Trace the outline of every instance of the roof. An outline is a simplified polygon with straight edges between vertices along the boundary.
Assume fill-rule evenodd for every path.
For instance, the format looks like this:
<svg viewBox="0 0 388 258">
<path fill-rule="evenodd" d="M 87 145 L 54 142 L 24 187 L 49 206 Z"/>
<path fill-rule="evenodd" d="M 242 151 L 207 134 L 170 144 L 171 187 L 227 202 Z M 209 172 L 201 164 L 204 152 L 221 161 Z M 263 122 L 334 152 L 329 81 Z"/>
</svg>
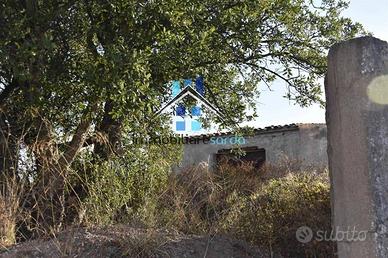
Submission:
<svg viewBox="0 0 388 258">
<path fill-rule="evenodd" d="M 326 126 L 326 124 L 322 123 L 291 123 L 293 124 L 279 125 L 273 125 L 261 128 L 254 128 L 253 131 L 254 135 L 270 133 L 289 131 L 293 131 L 298 130 L 302 128 L 308 128 L 316 126 Z M 198 138 L 223 136 L 227 136 L 232 134 L 232 132 L 216 132 L 218 133 L 213 133 L 196 135 L 190 136 L 186 135 L 185 137 L 190 138 Z"/>
</svg>

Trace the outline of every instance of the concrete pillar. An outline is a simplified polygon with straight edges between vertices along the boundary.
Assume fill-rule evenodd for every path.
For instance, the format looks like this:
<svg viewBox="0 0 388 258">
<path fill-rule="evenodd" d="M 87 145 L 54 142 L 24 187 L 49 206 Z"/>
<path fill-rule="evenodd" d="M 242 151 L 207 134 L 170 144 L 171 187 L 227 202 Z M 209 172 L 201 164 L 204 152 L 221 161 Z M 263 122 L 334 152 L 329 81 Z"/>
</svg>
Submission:
<svg viewBox="0 0 388 258">
<path fill-rule="evenodd" d="M 328 61 L 328 71 L 325 81 L 327 104 L 326 117 L 328 129 L 328 152 L 332 191 L 332 205 L 334 229 L 351 233 L 354 230 L 361 234 L 361 240 L 365 236 L 362 231 L 367 231 L 365 241 L 349 241 L 351 237 L 337 242 L 339 258 L 388 257 L 388 235 L 387 231 L 388 223 L 388 43 L 372 37 L 362 37 L 334 45 L 329 52 Z"/>
</svg>

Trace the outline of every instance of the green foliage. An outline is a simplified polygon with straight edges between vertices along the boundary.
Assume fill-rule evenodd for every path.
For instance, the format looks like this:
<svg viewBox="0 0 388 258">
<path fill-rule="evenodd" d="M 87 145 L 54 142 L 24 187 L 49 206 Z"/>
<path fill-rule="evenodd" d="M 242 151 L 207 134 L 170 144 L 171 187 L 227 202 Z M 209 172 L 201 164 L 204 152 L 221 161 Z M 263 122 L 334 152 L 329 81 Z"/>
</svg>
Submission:
<svg viewBox="0 0 388 258">
<path fill-rule="evenodd" d="M 88 111 L 100 115 L 103 101 L 111 100 L 114 104 L 112 114 L 126 122 L 134 131 L 133 121 L 151 117 L 154 107 L 158 106 L 168 90 L 164 85 L 168 81 L 201 74 L 205 77 L 210 96 L 231 120 L 243 120 L 247 105 L 254 106 L 254 100 L 258 93 L 257 83 L 270 83 L 276 78 L 284 80 L 289 90 L 289 97 L 304 105 L 320 100 L 320 88 L 316 80 L 323 75 L 326 69 L 326 52 L 333 43 L 350 38 L 361 32 L 361 25 L 341 16 L 341 11 L 347 6 L 344 1 L 322 1 L 320 6 L 313 6 L 310 1 L 264 1 L 260 0 L 246 1 L 185 1 L 174 0 L 152 1 L 139 1 L 117 0 L 108 2 L 102 1 L 75 1 L 69 0 L 53 1 L 30 0 L 23 2 L 7 0 L 1 3 L 0 54 L 0 75 L 7 92 L 2 99 L 20 103 L 28 108 L 39 107 L 39 112 L 67 131 L 75 126 L 78 117 L 89 103 L 99 103 L 98 109 Z M 8 90 L 19 93 L 11 98 Z"/>
<path fill-rule="evenodd" d="M 176 155 L 180 146 L 178 145 L 172 146 L 166 145 L 164 146 L 152 145 L 142 150 L 138 149 L 133 150 L 122 157 L 99 163 L 88 163 L 83 165 L 84 174 L 78 170 L 77 174 L 83 176 L 82 180 L 82 184 L 86 189 L 87 195 L 82 202 L 81 208 L 85 212 L 83 220 L 86 224 L 99 225 L 103 225 L 120 222 L 125 222 L 129 217 L 133 218 L 144 209 L 145 205 L 150 205 L 149 200 L 156 200 L 156 195 L 162 191 L 166 186 L 169 173 L 173 164 L 177 162 L 180 157 Z"/>
<path fill-rule="evenodd" d="M 89 179 L 84 183 L 88 189 L 89 195 L 86 199 L 84 206 L 86 218 L 85 218 L 88 223 L 98 225 L 103 225 L 111 223 L 115 215 L 121 207 L 122 207 L 133 198 L 134 179 L 127 175 L 128 171 L 121 167 L 116 163 L 112 161 L 109 161 L 105 164 L 99 165 L 95 165 L 90 169 L 94 172 L 93 179 Z"/>
</svg>

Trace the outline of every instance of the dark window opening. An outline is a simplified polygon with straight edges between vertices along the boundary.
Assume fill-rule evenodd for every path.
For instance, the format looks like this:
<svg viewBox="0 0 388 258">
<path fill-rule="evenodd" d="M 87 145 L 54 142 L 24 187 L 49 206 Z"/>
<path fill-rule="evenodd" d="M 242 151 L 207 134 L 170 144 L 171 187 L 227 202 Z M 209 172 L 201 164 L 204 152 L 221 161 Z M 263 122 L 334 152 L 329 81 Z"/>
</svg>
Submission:
<svg viewBox="0 0 388 258">
<path fill-rule="evenodd" d="M 244 155 L 237 155 L 236 153 L 237 149 L 223 149 L 218 151 L 216 155 L 216 159 L 217 165 L 219 165 L 224 162 L 226 162 L 230 165 L 235 166 L 240 166 L 244 164 L 247 164 L 252 166 L 256 168 L 258 168 L 262 167 L 265 162 L 266 158 L 266 156 L 265 149 L 256 147 L 246 147 L 240 149 L 246 154 Z"/>
</svg>

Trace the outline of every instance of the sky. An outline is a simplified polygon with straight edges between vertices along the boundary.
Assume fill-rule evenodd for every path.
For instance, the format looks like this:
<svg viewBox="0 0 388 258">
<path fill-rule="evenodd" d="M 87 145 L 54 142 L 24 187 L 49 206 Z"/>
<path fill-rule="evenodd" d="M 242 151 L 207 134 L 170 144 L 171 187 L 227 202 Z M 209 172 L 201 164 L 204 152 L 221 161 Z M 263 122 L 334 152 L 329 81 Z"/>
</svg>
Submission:
<svg viewBox="0 0 388 258">
<path fill-rule="evenodd" d="M 261 94 L 258 100 L 257 107 L 259 117 L 253 122 L 248 124 L 255 127 L 263 127 L 273 125 L 282 125 L 294 123 L 325 123 L 325 110 L 316 104 L 306 108 L 302 108 L 294 103 L 283 97 L 286 92 L 285 84 L 279 81 L 272 84 L 272 92 L 263 85 Z M 388 41 L 388 0 L 350 0 L 349 8 L 343 12 L 343 16 L 351 18 L 353 20 L 361 23 L 367 31 L 371 32 L 374 36 L 383 40 Z"/>
</svg>

